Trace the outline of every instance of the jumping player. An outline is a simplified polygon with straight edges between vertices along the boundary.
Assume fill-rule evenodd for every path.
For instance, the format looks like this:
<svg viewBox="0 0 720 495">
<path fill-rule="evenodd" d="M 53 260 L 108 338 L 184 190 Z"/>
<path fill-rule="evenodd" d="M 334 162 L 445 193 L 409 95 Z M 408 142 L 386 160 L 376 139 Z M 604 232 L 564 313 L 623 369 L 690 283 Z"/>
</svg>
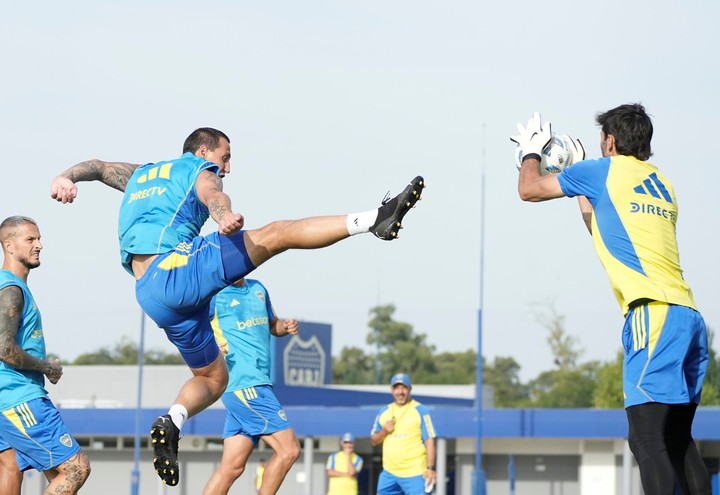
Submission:
<svg viewBox="0 0 720 495">
<path fill-rule="evenodd" d="M 208 305 L 215 294 L 251 272 L 270 258 L 289 249 L 315 249 L 328 246 L 355 234 L 371 232 L 381 239 L 390 240 L 397 238 L 403 217 L 420 198 L 424 183 L 423 177 L 417 177 L 396 197 L 384 202 L 380 208 L 355 214 L 277 221 L 255 230 L 242 230 L 245 218 L 232 210 L 230 198 L 223 192 L 222 178 L 230 171 L 230 140 L 223 132 L 210 128 L 200 128 L 189 135 L 184 144 L 182 156 L 173 160 L 143 165 L 92 160 L 79 163 L 56 177 L 51 184 L 51 197 L 62 203 L 72 203 L 77 195 L 76 181 L 98 181 L 124 192 L 119 218 L 119 235 L 122 265 L 136 280 L 136 297 L 141 307 L 166 333 L 169 339 L 178 349 L 194 375 L 183 387 L 169 413 L 157 419 L 151 429 L 154 451 L 154 464 L 162 480 L 171 486 L 179 483 L 177 445 L 180 429 L 186 420 L 215 402 L 225 390 L 228 380 L 228 371 L 214 338 L 208 315 Z M 210 215 L 218 225 L 218 231 L 205 236 L 199 236 L 200 229 Z"/>
</svg>

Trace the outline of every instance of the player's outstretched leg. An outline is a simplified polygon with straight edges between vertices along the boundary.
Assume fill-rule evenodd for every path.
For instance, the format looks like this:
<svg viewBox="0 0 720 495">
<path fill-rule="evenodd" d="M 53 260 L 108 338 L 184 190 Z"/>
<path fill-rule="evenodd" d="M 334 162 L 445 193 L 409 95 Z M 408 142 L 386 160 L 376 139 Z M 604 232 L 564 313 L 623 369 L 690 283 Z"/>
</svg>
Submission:
<svg viewBox="0 0 720 495">
<path fill-rule="evenodd" d="M 172 420 L 169 414 L 166 414 L 157 418 L 152 425 L 150 433 L 153 449 L 153 464 L 158 475 L 165 484 L 172 486 L 178 485 L 179 479 L 178 450 L 179 430 Z"/>
<path fill-rule="evenodd" d="M 397 238 L 399 231 L 402 227 L 401 223 L 403 218 L 410 209 L 414 207 L 418 200 L 420 200 L 422 191 L 425 186 L 425 182 L 422 176 L 416 176 L 400 194 L 391 199 L 384 199 L 382 205 L 379 209 L 375 223 L 371 226 L 370 231 L 377 237 L 384 240 L 392 240 Z"/>
<path fill-rule="evenodd" d="M 425 181 L 423 177 L 417 175 L 400 194 L 393 198 L 383 200 L 381 206 L 371 210 L 345 215 L 318 216 L 295 220 L 285 220 L 275 221 L 258 229 L 241 231 L 241 235 L 219 236 L 219 240 L 225 274 L 228 280 L 236 280 L 243 277 L 271 258 L 289 249 L 317 249 L 326 247 L 354 235 L 372 233 L 379 238 L 385 240 L 397 239 L 405 215 L 420 200 Z"/>
</svg>

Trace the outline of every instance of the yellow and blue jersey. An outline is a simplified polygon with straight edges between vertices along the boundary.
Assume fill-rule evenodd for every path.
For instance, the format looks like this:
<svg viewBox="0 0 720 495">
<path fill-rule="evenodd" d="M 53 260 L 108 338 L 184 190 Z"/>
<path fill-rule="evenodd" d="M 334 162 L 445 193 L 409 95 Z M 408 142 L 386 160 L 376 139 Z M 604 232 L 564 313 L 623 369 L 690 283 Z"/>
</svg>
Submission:
<svg viewBox="0 0 720 495">
<path fill-rule="evenodd" d="M 436 433 L 428 409 L 417 401 L 413 400 L 402 406 L 392 403 L 381 409 L 375 420 L 371 433 L 376 433 L 382 430 L 383 424 L 391 419 L 395 420 L 394 431 L 383 440 L 382 449 L 383 469 L 398 477 L 408 477 L 421 475 L 425 473 L 427 466 L 427 454 L 424 442 L 429 438 L 436 438 Z"/>
<path fill-rule="evenodd" d="M 219 292 L 210 303 L 210 314 L 215 337 L 221 348 L 227 345 L 226 361 L 229 369 L 229 380 L 227 393 L 258 385 L 271 385 L 271 337 L 269 325 L 276 317 L 269 295 L 263 284 L 256 280 L 246 278 L 244 287 L 232 285 Z"/>
<path fill-rule="evenodd" d="M 46 351 L 41 316 L 30 291 L 25 282 L 7 270 L 0 270 L 0 290 L 10 286 L 16 286 L 22 290 L 24 304 L 16 337 L 16 344 L 31 356 L 42 360 L 46 359 Z M 0 411 L 11 409 L 15 406 L 36 398 L 47 397 L 48 393 L 44 388 L 45 378 L 43 374 L 36 371 L 17 369 L 0 361 Z"/>
<path fill-rule="evenodd" d="M 358 495 L 358 484 L 357 477 L 352 477 L 346 476 L 342 477 L 336 476 L 330 476 L 329 479 L 327 495 Z M 346 453 L 342 450 L 330 455 L 326 464 L 326 470 L 332 469 L 339 472 L 348 473 L 348 458 Z M 357 472 L 361 472 L 363 465 L 363 461 L 362 457 L 353 452 L 350 457 L 349 461 L 355 468 Z"/>
<path fill-rule="evenodd" d="M 200 202 L 196 194 L 195 185 L 197 178 L 201 171 L 206 170 L 217 173 L 218 169 L 217 165 L 189 152 L 174 160 L 142 165 L 135 170 L 127 184 L 119 214 L 119 237 L 122 263 L 126 270 L 132 274 L 130 263 L 133 254 L 162 254 L 177 249 L 182 251 L 184 245 L 191 242 L 199 233 L 209 216 L 208 208 Z"/>
<path fill-rule="evenodd" d="M 655 166 L 634 157 L 621 155 L 579 162 L 561 172 L 558 177 L 563 193 L 570 197 L 581 195 L 586 196 L 593 207 L 592 224 L 592 235 L 595 247 L 601 261 L 608 274 L 614 293 L 625 315 L 634 301 L 649 300 L 697 308 L 690 288 L 683 278 L 676 237 L 676 226 L 678 208 L 672 184 Z"/>
</svg>

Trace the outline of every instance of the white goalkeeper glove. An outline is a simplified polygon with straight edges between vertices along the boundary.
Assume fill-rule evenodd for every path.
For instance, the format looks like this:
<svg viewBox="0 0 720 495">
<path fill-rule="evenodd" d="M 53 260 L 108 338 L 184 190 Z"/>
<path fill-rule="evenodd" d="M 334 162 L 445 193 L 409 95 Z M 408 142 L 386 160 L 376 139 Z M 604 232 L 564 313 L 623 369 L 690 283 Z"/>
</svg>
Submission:
<svg viewBox="0 0 720 495">
<path fill-rule="evenodd" d="M 541 161 L 541 155 L 544 149 L 550 142 L 552 138 L 551 126 L 551 122 L 546 122 L 542 126 L 541 121 L 540 113 L 536 112 L 529 120 L 525 128 L 521 123 L 516 124 L 519 134 L 510 137 L 511 141 L 515 142 L 519 146 L 522 151 L 520 158 L 520 163 L 530 155 L 536 155 L 537 160 Z"/>
<path fill-rule="evenodd" d="M 580 140 L 571 138 L 568 134 L 563 134 L 561 137 L 570 153 L 570 163 L 567 164 L 566 167 L 581 161 L 585 159 L 586 154 L 583 146 Z"/>
</svg>

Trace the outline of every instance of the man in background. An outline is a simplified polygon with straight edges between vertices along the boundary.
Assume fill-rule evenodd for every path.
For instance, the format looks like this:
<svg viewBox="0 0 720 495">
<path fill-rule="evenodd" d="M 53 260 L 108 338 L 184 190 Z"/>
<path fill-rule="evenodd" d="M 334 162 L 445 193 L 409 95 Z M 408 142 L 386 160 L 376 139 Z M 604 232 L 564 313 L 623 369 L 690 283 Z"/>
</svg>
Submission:
<svg viewBox="0 0 720 495">
<path fill-rule="evenodd" d="M 256 466 L 254 481 L 255 493 L 258 494 L 262 485 L 262 480 L 264 472 L 266 465 L 266 458 L 260 458 L 259 461 L 257 468 Z"/>
<path fill-rule="evenodd" d="M 371 433 L 371 442 L 373 446 L 382 444 L 382 458 L 383 468 L 378 481 L 378 495 L 385 495 L 402 493 L 406 495 L 415 495 L 426 492 L 425 486 L 434 486 L 436 479 L 436 458 L 435 439 L 436 435 L 428 409 L 410 396 L 412 388 L 410 378 L 407 374 L 399 373 L 392 377 L 390 384 L 394 402 L 382 408 L 377 415 Z"/>
<path fill-rule="evenodd" d="M 329 478 L 328 490 L 327 495 L 358 495 L 358 482 L 357 477 L 363 466 L 363 458 L 354 452 L 354 436 L 350 433 L 346 433 L 342 436 L 341 443 L 341 450 L 329 456 L 326 466 L 326 471 Z"/>
</svg>

